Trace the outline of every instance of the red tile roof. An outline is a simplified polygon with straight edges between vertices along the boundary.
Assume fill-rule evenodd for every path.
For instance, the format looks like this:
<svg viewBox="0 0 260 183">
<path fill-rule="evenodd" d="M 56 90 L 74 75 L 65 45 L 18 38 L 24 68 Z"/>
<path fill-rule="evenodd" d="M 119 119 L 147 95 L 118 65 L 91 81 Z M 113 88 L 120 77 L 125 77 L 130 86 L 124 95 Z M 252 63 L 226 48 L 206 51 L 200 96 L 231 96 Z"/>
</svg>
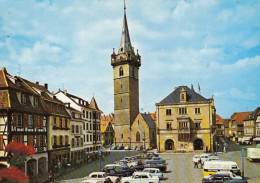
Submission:
<svg viewBox="0 0 260 183">
<path fill-rule="evenodd" d="M 235 113 L 231 116 L 231 120 L 235 120 L 237 125 L 243 125 L 243 121 L 246 117 L 252 113 L 252 111 L 247 111 L 249 112 L 237 112 Z"/>
<path fill-rule="evenodd" d="M 222 125 L 223 124 L 223 120 L 220 115 L 216 114 L 216 124 Z"/>
</svg>

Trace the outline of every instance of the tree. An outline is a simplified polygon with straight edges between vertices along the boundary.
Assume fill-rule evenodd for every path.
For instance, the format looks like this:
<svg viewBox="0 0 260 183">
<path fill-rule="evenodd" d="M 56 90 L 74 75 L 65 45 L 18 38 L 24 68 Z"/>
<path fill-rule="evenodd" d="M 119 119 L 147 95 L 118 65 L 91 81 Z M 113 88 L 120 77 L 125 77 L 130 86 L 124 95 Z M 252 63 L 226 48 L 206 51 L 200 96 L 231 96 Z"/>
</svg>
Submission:
<svg viewBox="0 0 260 183">
<path fill-rule="evenodd" d="M 34 154 L 35 152 L 33 146 L 28 146 L 22 143 L 12 142 L 11 142 L 6 146 L 5 151 L 6 152 L 8 153 L 8 157 L 9 157 L 7 162 L 12 166 L 14 166 L 18 168 L 22 168 L 24 165 L 25 160 L 26 162 L 26 156 L 30 156 Z"/>
<path fill-rule="evenodd" d="M 0 170 L 0 181 L 3 182 L 12 182 L 12 183 L 16 182 L 23 183 L 28 183 L 29 181 L 29 177 L 25 175 L 25 174 L 22 170 L 15 167 L 11 167 L 7 168 Z"/>
</svg>

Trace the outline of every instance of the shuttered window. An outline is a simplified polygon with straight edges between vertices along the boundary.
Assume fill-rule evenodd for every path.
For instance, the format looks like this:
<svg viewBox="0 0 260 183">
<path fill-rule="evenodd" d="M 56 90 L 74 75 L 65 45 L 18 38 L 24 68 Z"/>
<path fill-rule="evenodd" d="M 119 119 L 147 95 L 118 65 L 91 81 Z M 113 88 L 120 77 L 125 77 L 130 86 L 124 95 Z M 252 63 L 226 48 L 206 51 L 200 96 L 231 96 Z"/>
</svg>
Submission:
<svg viewBox="0 0 260 183">
<path fill-rule="evenodd" d="M 28 145 L 32 145 L 33 147 L 34 143 L 34 139 L 33 135 L 28 135 Z"/>
<path fill-rule="evenodd" d="M 0 150 L 3 150 L 4 149 L 4 145 L 3 136 L 0 136 Z"/>
</svg>

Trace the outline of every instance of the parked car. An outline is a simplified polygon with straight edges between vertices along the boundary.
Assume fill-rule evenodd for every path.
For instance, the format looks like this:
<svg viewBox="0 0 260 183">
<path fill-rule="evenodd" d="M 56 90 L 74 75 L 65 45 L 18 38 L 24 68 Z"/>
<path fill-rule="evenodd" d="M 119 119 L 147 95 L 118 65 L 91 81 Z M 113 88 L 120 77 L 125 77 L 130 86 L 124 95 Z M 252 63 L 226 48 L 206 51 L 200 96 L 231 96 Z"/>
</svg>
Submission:
<svg viewBox="0 0 260 183">
<path fill-rule="evenodd" d="M 124 149 L 125 150 L 131 150 L 131 148 L 128 144 Z"/>
<path fill-rule="evenodd" d="M 159 155 L 154 153 L 155 152 L 148 152 L 146 155 L 146 159 L 152 159 L 152 157 L 159 157 Z"/>
<path fill-rule="evenodd" d="M 235 174 L 229 171 L 219 171 L 214 174 L 221 174 L 230 176 L 232 180 L 242 180 L 242 177 Z M 210 178 L 211 175 L 207 175 L 209 176 L 204 176 L 204 178 Z"/>
<path fill-rule="evenodd" d="M 145 163 L 144 168 L 157 168 L 161 170 L 162 172 L 166 171 L 167 167 L 166 164 L 146 164 Z"/>
<path fill-rule="evenodd" d="M 103 183 L 103 181 L 98 179 L 91 178 L 86 180 L 81 181 L 81 183 Z"/>
<path fill-rule="evenodd" d="M 157 176 L 153 176 L 148 173 L 144 172 L 136 172 L 132 175 L 134 176 L 128 177 L 124 177 L 121 179 L 121 183 L 159 183 L 159 178 Z"/>
<path fill-rule="evenodd" d="M 159 157 L 152 157 L 152 159 L 145 160 L 145 164 L 161 164 L 167 162 L 165 160 Z"/>
<path fill-rule="evenodd" d="M 132 175 L 134 171 L 134 169 L 131 169 L 127 164 L 123 162 L 118 161 L 116 162 L 112 165 L 117 166 L 118 166 L 122 168 L 124 168 L 122 169 Z"/>
<path fill-rule="evenodd" d="M 123 147 L 122 145 L 118 147 L 117 150 L 124 150 L 124 145 Z"/>
<path fill-rule="evenodd" d="M 117 147 L 119 147 L 115 145 L 111 147 L 111 150 L 117 150 Z"/>
<path fill-rule="evenodd" d="M 225 174 L 214 174 L 212 175 L 208 178 L 206 178 L 202 179 L 202 183 L 209 183 L 224 182 L 236 182 L 243 183 L 247 183 L 247 181 L 246 180 L 236 179 L 238 180 L 232 179 L 233 178 L 229 176 L 231 175 Z"/>
<path fill-rule="evenodd" d="M 146 168 L 142 171 L 145 172 L 150 173 L 150 175 L 155 176 L 156 176 L 160 179 L 163 179 L 163 173 L 159 170 L 161 169 L 155 168 Z"/>
<path fill-rule="evenodd" d="M 124 177 L 131 176 L 132 174 L 131 172 L 126 170 L 121 167 L 122 166 L 117 165 L 109 164 L 111 165 L 106 165 L 102 171 L 106 173 L 106 175 L 111 176 Z"/>
<path fill-rule="evenodd" d="M 120 182 L 120 178 L 117 176 L 106 176 L 108 175 L 104 172 L 94 172 L 90 174 L 89 177 L 89 178 L 96 179 L 100 180 L 104 182 L 106 178 L 110 178 L 113 183 L 117 183 Z"/>
<path fill-rule="evenodd" d="M 136 149 L 136 151 L 140 151 L 143 150 L 143 146 L 138 146 Z"/>
</svg>

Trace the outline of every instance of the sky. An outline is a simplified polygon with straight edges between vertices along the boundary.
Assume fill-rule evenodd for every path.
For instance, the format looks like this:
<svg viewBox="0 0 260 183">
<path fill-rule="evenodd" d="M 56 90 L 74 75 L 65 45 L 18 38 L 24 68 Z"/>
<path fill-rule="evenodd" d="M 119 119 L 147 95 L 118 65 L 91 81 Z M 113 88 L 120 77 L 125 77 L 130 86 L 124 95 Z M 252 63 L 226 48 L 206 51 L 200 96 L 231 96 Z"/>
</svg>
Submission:
<svg viewBox="0 0 260 183">
<path fill-rule="evenodd" d="M 217 113 L 224 118 L 229 118 L 233 112 L 251 111 L 260 105 L 260 15 L 260 1 L 253 0 L 153 0 L 126 0 L 126 11 L 131 41 L 134 49 L 138 49 L 142 59 L 142 65 L 139 70 L 139 88 L 140 112 L 156 112 L 155 103 L 158 103 L 169 94 L 178 86 L 185 85 L 189 87 L 193 84 L 195 90 L 207 99 L 213 96 Z M 76 0 L 72 1 L 64 0 L 35 1 L 29 0 L 0 0 L 0 68 L 5 67 L 12 76 L 18 75 L 33 82 L 48 83 L 50 91 L 66 90 L 72 94 L 90 101 L 94 95 L 100 109 L 106 114 L 112 113 L 114 109 L 113 88 L 113 69 L 111 65 L 111 56 L 113 49 L 119 50 L 123 20 L 123 0 Z M 197 89 L 199 84 L 201 90 Z"/>
</svg>

